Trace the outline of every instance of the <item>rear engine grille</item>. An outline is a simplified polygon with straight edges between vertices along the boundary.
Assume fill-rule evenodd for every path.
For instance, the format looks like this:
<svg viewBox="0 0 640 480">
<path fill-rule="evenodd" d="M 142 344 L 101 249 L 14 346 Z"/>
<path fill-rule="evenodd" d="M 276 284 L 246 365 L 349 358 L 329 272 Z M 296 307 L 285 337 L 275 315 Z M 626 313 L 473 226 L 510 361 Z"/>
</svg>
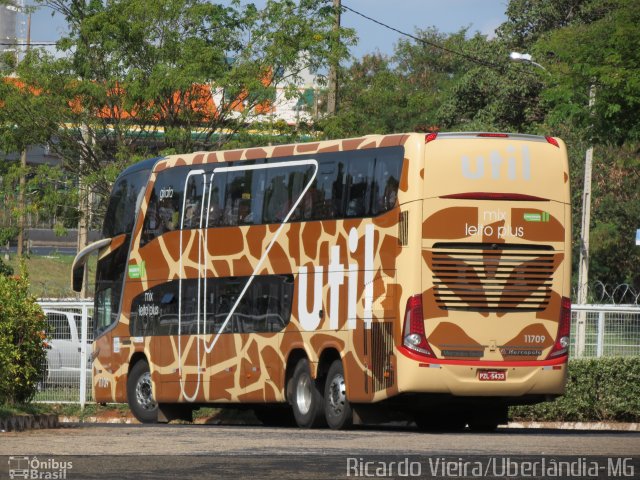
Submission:
<svg viewBox="0 0 640 480">
<path fill-rule="evenodd" d="M 556 266 L 554 253 L 548 253 L 548 247 L 516 252 L 512 247 L 501 250 L 494 244 L 488 244 L 486 248 L 479 251 L 463 250 L 459 248 L 434 249 L 432 256 L 432 273 L 436 302 L 439 307 L 446 310 L 478 311 L 485 312 L 518 311 L 540 311 L 546 309 L 551 296 L 552 276 Z"/>
<path fill-rule="evenodd" d="M 373 377 L 373 390 L 377 391 L 391 387 L 394 382 L 393 370 L 391 364 L 391 356 L 393 353 L 393 324 L 390 322 L 373 322 L 371 326 L 371 342 L 372 346 L 371 357 L 371 366 Z"/>
<path fill-rule="evenodd" d="M 408 217 L 409 211 L 402 211 L 399 216 L 398 231 L 398 239 L 399 245 L 404 246 L 408 246 Z"/>
</svg>

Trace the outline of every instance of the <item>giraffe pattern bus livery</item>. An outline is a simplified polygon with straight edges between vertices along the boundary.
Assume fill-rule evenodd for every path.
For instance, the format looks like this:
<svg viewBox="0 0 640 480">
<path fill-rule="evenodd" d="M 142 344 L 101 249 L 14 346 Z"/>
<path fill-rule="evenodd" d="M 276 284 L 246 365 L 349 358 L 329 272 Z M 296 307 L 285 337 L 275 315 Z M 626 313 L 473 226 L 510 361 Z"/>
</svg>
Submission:
<svg viewBox="0 0 640 480">
<path fill-rule="evenodd" d="M 99 268 L 117 257 L 124 259 L 121 293 L 115 287 L 96 300 L 96 313 L 106 317 L 94 343 L 93 384 L 97 402 L 129 402 L 127 384 L 135 363 L 146 361 L 154 400 L 161 404 L 294 403 L 296 365 L 306 358 L 311 379 L 324 383 L 334 361 L 342 363 L 344 395 L 352 405 L 380 402 L 407 394 L 437 394 L 458 398 L 495 397 L 507 405 L 562 394 L 566 375 L 565 319 L 569 292 L 571 226 L 566 151 L 561 140 L 519 135 L 483 139 L 471 134 L 440 134 L 432 142 L 415 133 L 163 157 L 151 163 L 132 230 L 112 237 L 111 244 L 99 252 Z M 484 371 L 501 372 L 499 381 L 482 381 Z M 282 184 L 283 199 L 277 200 L 274 185 Z M 399 172 L 393 173 L 394 154 L 398 158 Z"/>
</svg>

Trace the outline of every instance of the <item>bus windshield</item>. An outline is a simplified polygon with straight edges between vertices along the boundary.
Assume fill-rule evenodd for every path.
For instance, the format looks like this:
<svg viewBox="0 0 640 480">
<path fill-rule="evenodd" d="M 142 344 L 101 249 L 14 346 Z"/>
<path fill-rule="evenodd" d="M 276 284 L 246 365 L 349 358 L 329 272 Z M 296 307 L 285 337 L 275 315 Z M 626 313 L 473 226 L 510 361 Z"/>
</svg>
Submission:
<svg viewBox="0 0 640 480">
<path fill-rule="evenodd" d="M 150 174 L 150 169 L 133 167 L 134 171 L 125 173 L 119 177 L 114 185 L 105 217 L 103 228 L 103 236 L 113 238 L 120 235 L 125 235 L 123 241 L 118 242 L 118 247 L 114 249 L 107 255 L 98 261 L 96 276 L 95 311 L 94 327 L 96 337 L 108 329 L 117 320 L 120 308 L 120 301 L 131 237 L 137 212 L 140 206 Z"/>
<path fill-rule="evenodd" d="M 151 170 L 144 169 L 120 176 L 114 185 L 105 217 L 103 228 L 103 235 L 106 237 L 113 237 L 125 233 L 131 233 L 133 229 L 136 212 L 138 211 Z"/>
</svg>

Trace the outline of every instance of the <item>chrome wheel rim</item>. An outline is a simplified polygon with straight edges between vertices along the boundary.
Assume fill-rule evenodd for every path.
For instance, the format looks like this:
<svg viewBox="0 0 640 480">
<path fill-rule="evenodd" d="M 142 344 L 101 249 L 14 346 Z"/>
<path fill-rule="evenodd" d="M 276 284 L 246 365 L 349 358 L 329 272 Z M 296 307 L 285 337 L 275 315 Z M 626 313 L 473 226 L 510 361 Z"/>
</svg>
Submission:
<svg viewBox="0 0 640 480">
<path fill-rule="evenodd" d="M 346 402 L 346 388 L 343 374 L 336 374 L 331 380 L 329 385 L 328 398 L 329 413 L 333 416 L 339 416 L 343 413 Z"/>
<path fill-rule="evenodd" d="M 140 378 L 137 383 L 136 388 L 136 399 L 141 408 L 148 411 L 153 410 L 157 407 L 157 403 L 153 398 L 152 392 L 151 377 L 149 372 L 145 372 Z"/>
<path fill-rule="evenodd" d="M 296 404 L 299 412 L 304 415 L 308 413 L 311 407 L 311 400 L 312 396 L 311 387 L 311 378 L 307 375 L 302 375 L 299 379 L 296 386 Z"/>
</svg>

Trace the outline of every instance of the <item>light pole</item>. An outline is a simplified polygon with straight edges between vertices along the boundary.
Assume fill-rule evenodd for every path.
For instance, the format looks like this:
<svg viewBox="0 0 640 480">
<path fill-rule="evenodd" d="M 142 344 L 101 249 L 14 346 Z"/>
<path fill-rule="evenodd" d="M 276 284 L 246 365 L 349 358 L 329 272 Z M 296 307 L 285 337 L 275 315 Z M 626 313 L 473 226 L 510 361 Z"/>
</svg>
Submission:
<svg viewBox="0 0 640 480">
<path fill-rule="evenodd" d="M 593 157 L 593 145 L 590 145 L 586 151 L 584 173 L 584 184 L 582 200 L 582 209 L 579 266 L 578 280 L 577 301 L 578 304 L 586 304 L 588 295 L 589 250 L 591 200 L 592 169 Z M 580 311 L 577 318 L 576 327 L 576 356 L 580 357 L 584 354 L 586 325 L 586 312 Z M 528 63 L 547 71 L 543 66 L 538 63 L 534 62 L 531 55 L 515 52 L 510 52 L 510 59 L 517 62 Z M 588 106 L 590 113 L 595 103 L 595 98 L 596 94 L 595 85 L 591 85 L 589 92 L 589 101 Z"/>
<path fill-rule="evenodd" d="M 510 58 L 512 61 L 531 64 L 545 71 L 548 71 L 542 65 L 534 61 L 533 60 L 530 54 L 515 52 L 515 51 L 510 53 Z"/>
</svg>

